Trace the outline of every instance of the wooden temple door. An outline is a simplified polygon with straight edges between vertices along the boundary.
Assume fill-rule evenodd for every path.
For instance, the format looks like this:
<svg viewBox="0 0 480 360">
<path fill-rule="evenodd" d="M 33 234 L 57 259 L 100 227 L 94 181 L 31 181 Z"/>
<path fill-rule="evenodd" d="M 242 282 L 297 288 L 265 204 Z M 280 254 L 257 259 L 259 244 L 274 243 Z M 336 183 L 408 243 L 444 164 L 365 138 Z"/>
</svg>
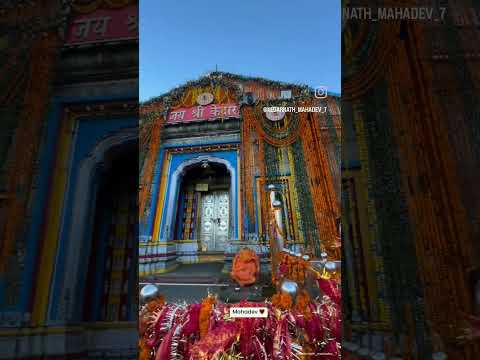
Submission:
<svg viewBox="0 0 480 360">
<path fill-rule="evenodd" d="M 229 192 L 221 190 L 223 191 L 212 191 L 205 194 L 202 199 L 201 226 L 201 247 L 202 251 L 224 251 L 225 246 L 228 239 L 229 221 Z"/>
</svg>

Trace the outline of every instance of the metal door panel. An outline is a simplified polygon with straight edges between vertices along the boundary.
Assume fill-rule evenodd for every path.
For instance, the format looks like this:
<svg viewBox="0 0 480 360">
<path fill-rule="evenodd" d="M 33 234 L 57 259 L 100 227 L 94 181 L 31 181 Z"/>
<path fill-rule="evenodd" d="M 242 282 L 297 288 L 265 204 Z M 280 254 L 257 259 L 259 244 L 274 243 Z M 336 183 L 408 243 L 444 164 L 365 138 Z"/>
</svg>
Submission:
<svg viewBox="0 0 480 360">
<path fill-rule="evenodd" d="M 202 250 L 207 251 L 223 251 L 228 238 L 229 220 L 229 196 L 228 191 L 213 191 L 204 195 L 202 202 L 201 223 L 201 236 Z"/>
</svg>

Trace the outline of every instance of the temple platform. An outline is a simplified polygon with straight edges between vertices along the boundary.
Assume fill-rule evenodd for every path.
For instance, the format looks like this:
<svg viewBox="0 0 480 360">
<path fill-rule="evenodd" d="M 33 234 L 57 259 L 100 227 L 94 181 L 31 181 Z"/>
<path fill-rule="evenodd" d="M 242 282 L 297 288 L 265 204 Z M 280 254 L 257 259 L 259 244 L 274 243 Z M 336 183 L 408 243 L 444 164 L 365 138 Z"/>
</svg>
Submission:
<svg viewBox="0 0 480 360">
<path fill-rule="evenodd" d="M 157 275 L 148 276 L 143 279 L 140 284 L 140 288 L 145 285 L 151 283 L 157 284 L 160 288 L 167 301 L 176 301 L 199 302 L 209 294 L 213 294 L 217 295 L 219 299 L 225 302 L 238 302 L 242 300 L 255 301 L 262 301 L 273 293 L 270 282 L 270 274 L 267 272 L 262 272 L 259 280 L 256 284 L 246 287 L 241 287 L 231 279 L 229 274 L 225 270 L 225 262 L 205 262 L 207 263 L 181 264 L 174 270 L 168 273 Z"/>
<path fill-rule="evenodd" d="M 222 271 L 224 267 L 224 263 L 221 261 L 212 261 L 210 262 L 206 262 L 187 264 L 181 264 L 174 270 L 164 274 L 152 275 L 144 277 L 142 282 L 153 283 L 196 283 L 207 284 L 209 283 L 216 284 L 220 283 L 223 277 L 224 277 Z"/>
</svg>

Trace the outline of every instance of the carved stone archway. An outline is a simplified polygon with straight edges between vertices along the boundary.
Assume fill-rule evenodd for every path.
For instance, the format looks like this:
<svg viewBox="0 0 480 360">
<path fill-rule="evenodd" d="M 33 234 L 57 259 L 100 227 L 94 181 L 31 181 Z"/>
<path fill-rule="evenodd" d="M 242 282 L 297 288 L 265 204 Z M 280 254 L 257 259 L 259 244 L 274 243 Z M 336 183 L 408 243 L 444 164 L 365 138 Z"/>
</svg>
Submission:
<svg viewBox="0 0 480 360">
<path fill-rule="evenodd" d="M 230 196 L 230 218 L 229 239 L 236 239 L 236 228 L 238 212 L 237 207 L 237 185 L 236 181 L 237 177 L 236 170 L 232 164 L 228 160 L 212 155 L 200 155 L 193 158 L 186 160 L 179 165 L 172 174 L 170 182 L 171 186 L 166 203 L 167 210 L 164 230 L 160 237 L 163 241 L 173 240 L 173 231 L 176 214 L 176 207 L 171 205 L 177 203 L 179 194 L 179 188 L 181 180 L 189 168 L 195 165 L 200 164 L 205 161 L 225 165 L 230 175 L 230 188 L 229 192 Z"/>
<path fill-rule="evenodd" d="M 129 144 L 138 139 L 138 131 L 134 128 L 128 128 L 112 133 L 96 145 L 87 157 L 80 162 L 78 174 L 75 180 L 75 191 L 73 195 L 73 204 L 71 214 L 76 214 L 72 218 L 71 226 L 67 229 L 62 229 L 68 233 L 65 246 L 65 254 L 58 253 L 55 263 L 63 262 L 66 266 L 62 276 L 54 275 L 54 279 L 61 282 L 60 294 L 54 292 L 57 287 L 53 286 L 49 297 L 60 296 L 60 306 L 57 313 L 51 313 L 56 309 L 49 309 L 49 317 L 61 321 L 70 320 L 76 315 L 78 308 L 76 302 L 80 299 L 84 284 L 78 284 L 86 280 L 79 277 L 85 272 L 80 269 L 82 262 L 82 254 L 89 253 L 91 245 L 92 237 L 88 232 L 88 225 L 92 218 L 92 206 L 95 202 L 97 188 L 93 185 L 96 172 L 102 169 L 109 153 L 115 149 Z"/>
</svg>

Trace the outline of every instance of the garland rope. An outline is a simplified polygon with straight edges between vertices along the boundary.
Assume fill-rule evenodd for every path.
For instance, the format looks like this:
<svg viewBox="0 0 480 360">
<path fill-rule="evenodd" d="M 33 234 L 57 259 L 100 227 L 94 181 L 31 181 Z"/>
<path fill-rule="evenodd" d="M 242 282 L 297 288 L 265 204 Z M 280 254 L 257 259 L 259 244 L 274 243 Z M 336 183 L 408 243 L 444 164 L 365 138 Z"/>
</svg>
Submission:
<svg viewBox="0 0 480 360">
<path fill-rule="evenodd" d="M 161 138 L 161 131 L 165 122 L 165 116 L 159 116 L 155 111 L 147 114 L 141 114 L 151 118 L 157 116 L 154 120 L 147 123 L 142 128 L 140 139 L 141 143 L 141 149 L 147 148 L 147 152 L 142 169 L 139 196 L 139 215 L 140 219 L 145 218 L 146 210 L 151 199 L 151 189 L 153 181 L 155 166 L 158 160 L 158 156 L 160 148 Z"/>
<path fill-rule="evenodd" d="M 43 120 L 47 111 L 48 99 L 50 88 L 50 82 L 46 80 L 51 78 L 52 70 L 57 52 L 58 39 L 56 34 L 50 33 L 39 39 L 33 46 L 31 60 L 28 70 L 28 81 L 24 94 L 24 100 L 25 107 L 15 132 L 12 153 L 16 155 L 7 174 L 6 190 L 11 196 L 6 203 L 8 210 L 3 229 L 3 238 L 0 244 L 0 254 L 4 260 L 14 253 L 16 238 L 21 231 L 22 223 L 25 219 L 28 204 L 25 199 L 29 199 L 29 190 L 34 174 L 34 164 L 40 141 L 38 134 L 42 133 Z M 9 261 L 2 261 L 0 265 L 0 273 L 6 272 Z M 20 197 L 19 192 L 25 193 Z"/>
<path fill-rule="evenodd" d="M 339 247 L 338 231 L 336 225 L 336 220 L 339 216 L 339 208 L 335 196 L 332 177 L 329 173 L 329 165 L 327 157 L 325 145 L 321 141 L 321 134 L 320 125 L 316 118 L 303 112 L 301 124 L 303 139 L 302 143 L 305 160 L 306 170 L 310 180 L 310 189 L 315 210 L 314 215 L 321 241 L 325 246 L 329 254 L 335 258 L 341 258 Z"/>
<path fill-rule="evenodd" d="M 242 178 L 245 190 L 244 196 L 248 218 L 250 222 L 254 221 L 255 214 L 254 213 L 254 197 L 253 184 L 255 177 L 255 165 L 253 144 L 253 121 L 254 121 L 252 109 L 246 106 L 243 110 L 243 118 L 241 140 L 241 147 L 243 159 L 242 164 Z"/>
</svg>

